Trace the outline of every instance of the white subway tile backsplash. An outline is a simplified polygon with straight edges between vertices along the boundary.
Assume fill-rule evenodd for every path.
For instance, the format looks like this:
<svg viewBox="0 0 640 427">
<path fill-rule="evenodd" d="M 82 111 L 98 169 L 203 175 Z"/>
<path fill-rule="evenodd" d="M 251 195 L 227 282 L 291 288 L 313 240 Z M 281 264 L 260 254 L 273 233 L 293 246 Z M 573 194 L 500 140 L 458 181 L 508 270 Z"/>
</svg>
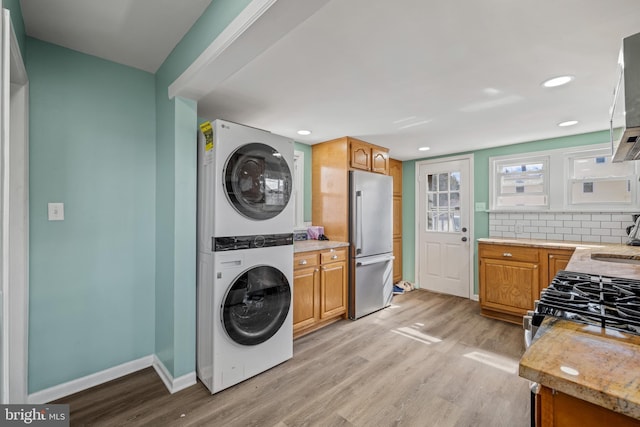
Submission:
<svg viewBox="0 0 640 427">
<path fill-rule="evenodd" d="M 581 235 L 571 234 L 564 234 L 562 240 L 575 241 L 582 241 L 582 237 Z"/>
<path fill-rule="evenodd" d="M 547 233 L 547 239 L 552 240 L 564 240 L 564 235 L 562 234 Z"/>
<path fill-rule="evenodd" d="M 564 221 L 563 222 L 563 227 L 580 227 L 582 226 L 581 221 L 574 221 L 566 220 Z"/>
<path fill-rule="evenodd" d="M 572 228 L 571 232 L 573 233 L 571 234 L 584 235 L 590 235 L 592 230 L 584 228 L 577 227 L 579 228 Z"/>
<path fill-rule="evenodd" d="M 556 227 L 554 231 L 559 234 L 568 234 L 572 233 L 572 228 L 562 227 Z"/>
<path fill-rule="evenodd" d="M 573 220 L 578 221 L 588 221 L 592 220 L 592 215 L 588 214 L 574 214 L 573 216 Z"/>
<path fill-rule="evenodd" d="M 583 221 L 582 220 L 581 225 L 583 228 L 593 228 L 593 229 L 602 227 L 601 226 L 601 223 L 597 221 Z"/>
<path fill-rule="evenodd" d="M 533 212 L 521 212 L 501 213 L 491 212 L 489 216 L 489 233 L 491 237 L 548 239 L 553 240 L 565 240 L 589 242 L 624 243 L 627 237 L 625 227 L 632 224 L 630 213 L 583 212 L 563 212 L 555 213 Z M 523 231 L 516 234 L 516 230 Z"/>
<path fill-rule="evenodd" d="M 612 222 L 602 222 L 601 225 L 604 228 L 618 229 L 622 229 L 623 227 L 621 222 L 616 222 L 610 221 Z"/>
</svg>

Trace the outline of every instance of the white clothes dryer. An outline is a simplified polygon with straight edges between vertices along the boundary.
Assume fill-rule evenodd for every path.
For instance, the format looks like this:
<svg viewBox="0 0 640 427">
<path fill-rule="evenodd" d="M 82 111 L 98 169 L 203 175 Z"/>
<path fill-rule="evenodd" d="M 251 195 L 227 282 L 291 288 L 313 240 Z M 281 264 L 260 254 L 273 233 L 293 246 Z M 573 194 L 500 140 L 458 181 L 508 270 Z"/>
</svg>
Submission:
<svg viewBox="0 0 640 427">
<path fill-rule="evenodd" d="M 205 232 L 200 235 L 219 237 L 224 236 L 253 235 L 268 233 L 292 233 L 295 220 L 295 209 L 292 199 L 294 146 L 292 140 L 266 131 L 217 119 L 212 123 L 213 135 L 213 143 L 206 144 L 201 133 L 199 140 L 198 166 L 199 198 L 199 229 Z M 199 250 L 206 250 L 210 242 L 206 242 Z"/>
<path fill-rule="evenodd" d="M 264 235 L 216 238 L 214 243 L 215 251 L 209 254 L 199 253 L 197 357 L 197 372 L 200 379 L 213 394 L 267 370 L 293 357 L 292 289 L 293 281 L 293 237 L 290 233 L 279 235 Z"/>
</svg>

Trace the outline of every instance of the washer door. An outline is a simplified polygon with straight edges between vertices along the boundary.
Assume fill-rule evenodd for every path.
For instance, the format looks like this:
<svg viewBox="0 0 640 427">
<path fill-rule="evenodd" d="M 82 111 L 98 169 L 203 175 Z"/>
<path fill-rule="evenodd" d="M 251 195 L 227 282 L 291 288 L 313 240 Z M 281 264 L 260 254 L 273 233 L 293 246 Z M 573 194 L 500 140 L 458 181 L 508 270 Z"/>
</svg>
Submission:
<svg viewBox="0 0 640 427">
<path fill-rule="evenodd" d="M 224 173 L 225 177 L 224 184 L 228 200 L 239 213 L 248 218 L 256 220 L 265 220 L 277 216 L 287 205 L 291 196 L 292 184 L 291 172 L 286 161 L 279 152 L 272 147 L 261 143 L 251 143 L 240 147 L 233 152 L 225 164 Z"/>
<path fill-rule="evenodd" d="M 222 307 L 222 320 L 225 331 L 232 340 L 243 345 L 256 345 L 266 341 L 278 331 L 284 322 L 289 312 L 291 303 L 291 294 L 290 285 L 285 275 L 279 270 L 270 266 L 257 266 L 246 271 L 235 279 L 227 292 Z"/>
</svg>

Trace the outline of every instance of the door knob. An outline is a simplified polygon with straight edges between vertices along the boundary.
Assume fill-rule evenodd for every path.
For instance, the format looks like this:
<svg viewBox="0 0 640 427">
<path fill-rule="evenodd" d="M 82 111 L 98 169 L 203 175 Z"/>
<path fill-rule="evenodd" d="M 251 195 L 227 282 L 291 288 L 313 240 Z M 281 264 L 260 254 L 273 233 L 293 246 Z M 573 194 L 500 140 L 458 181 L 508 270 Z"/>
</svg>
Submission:
<svg viewBox="0 0 640 427">
<path fill-rule="evenodd" d="M 460 239 L 464 242 L 468 241 L 467 240 L 467 237 L 463 237 Z"/>
<path fill-rule="evenodd" d="M 467 232 L 467 228 L 465 227 L 463 227 L 462 230 L 462 232 Z"/>
</svg>

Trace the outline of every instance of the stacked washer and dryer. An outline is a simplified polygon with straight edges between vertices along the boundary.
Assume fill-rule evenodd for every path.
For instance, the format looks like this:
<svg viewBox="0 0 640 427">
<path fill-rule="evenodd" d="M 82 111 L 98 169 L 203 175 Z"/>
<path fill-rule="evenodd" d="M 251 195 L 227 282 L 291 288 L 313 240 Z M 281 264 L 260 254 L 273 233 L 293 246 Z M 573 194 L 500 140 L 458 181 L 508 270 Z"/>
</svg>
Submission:
<svg viewBox="0 0 640 427">
<path fill-rule="evenodd" d="M 290 200 L 293 182 L 293 141 L 265 131 L 221 120 L 212 122 L 213 138 L 208 143 L 200 132 L 198 144 L 198 184 L 197 359 L 197 375 L 211 392 L 215 393 L 267 370 L 291 358 L 293 354 L 292 325 L 293 246 L 294 207 Z"/>
</svg>

